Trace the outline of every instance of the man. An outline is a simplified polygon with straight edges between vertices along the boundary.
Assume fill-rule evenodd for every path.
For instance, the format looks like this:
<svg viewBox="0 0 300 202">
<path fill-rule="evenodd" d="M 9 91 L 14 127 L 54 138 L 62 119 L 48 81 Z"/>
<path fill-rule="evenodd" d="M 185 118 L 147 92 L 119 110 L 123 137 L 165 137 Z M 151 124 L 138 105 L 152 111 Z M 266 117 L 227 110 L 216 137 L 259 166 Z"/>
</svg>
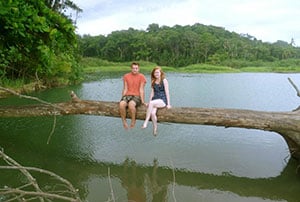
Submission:
<svg viewBox="0 0 300 202">
<path fill-rule="evenodd" d="M 128 107 L 129 112 L 131 117 L 131 121 L 130 128 L 134 128 L 136 121 L 136 107 L 140 106 L 141 104 L 145 104 L 144 99 L 144 88 L 146 83 L 146 79 L 144 75 L 141 73 L 139 73 L 139 63 L 132 63 L 131 66 L 131 72 L 124 75 L 123 78 L 123 84 L 122 97 L 120 101 L 119 106 L 120 115 L 122 120 L 123 126 L 126 129 L 128 129 L 128 126 L 126 118 L 126 108 Z"/>
</svg>

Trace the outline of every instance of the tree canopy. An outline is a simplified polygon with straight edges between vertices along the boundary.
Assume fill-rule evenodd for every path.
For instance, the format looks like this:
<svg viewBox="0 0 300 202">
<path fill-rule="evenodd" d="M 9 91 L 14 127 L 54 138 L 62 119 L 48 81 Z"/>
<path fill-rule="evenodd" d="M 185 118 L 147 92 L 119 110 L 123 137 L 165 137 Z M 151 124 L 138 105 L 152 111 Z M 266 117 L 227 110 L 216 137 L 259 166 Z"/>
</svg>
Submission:
<svg viewBox="0 0 300 202">
<path fill-rule="evenodd" d="M 221 27 L 209 26 L 197 23 L 198 24 L 184 26 L 176 25 L 172 27 L 164 26 L 160 26 L 157 24 L 150 24 L 146 30 L 138 30 L 131 28 L 127 30 L 115 31 L 106 36 L 102 35 L 96 36 L 84 35 L 80 37 L 80 48 L 82 56 L 95 57 L 116 62 L 123 62 L 135 60 L 141 60 L 153 62 L 162 65 L 177 67 L 200 63 L 223 64 L 234 67 L 244 65 L 242 64 L 233 62 L 237 60 L 253 62 L 258 61 L 270 62 L 279 61 L 287 59 L 300 59 L 300 49 L 294 46 L 293 38 L 290 43 L 279 41 L 275 43 L 269 43 L 263 42 L 248 34 L 239 34 L 234 32 L 230 32 Z"/>
<path fill-rule="evenodd" d="M 203 63 L 228 66 L 236 68 L 247 66 L 259 66 L 263 62 L 276 62 L 282 66 L 300 66 L 300 48 L 295 46 L 293 38 L 290 43 L 283 41 L 278 41 L 274 43 L 267 43 L 247 34 L 240 34 L 228 31 L 221 27 L 203 25 L 199 23 L 185 26 L 176 25 L 172 27 L 150 24 L 146 30 L 137 30 L 133 28 L 112 32 L 106 36 L 102 35 L 94 36 L 87 35 L 79 36 L 75 34 L 76 24 L 67 14 L 70 9 L 76 11 L 76 18 L 82 10 L 70 0 L 8 0 L 0 2 L 0 84 L 6 79 L 40 80 L 49 85 L 61 80 L 70 81 L 79 79 L 82 68 L 78 65 L 79 57 L 95 57 L 113 62 L 148 61 L 164 66 L 180 67 L 194 64 Z"/>
<path fill-rule="evenodd" d="M 61 0 L 46 0 L 42 1 L 30 0 L 7 0 L 0 3 L 0 79 L 6 78 L 13 79 L 19 78 L 24 79 L 39 79 L 50 80 L 53 78 L 64 77 L 68 79 L 75 79 L 78 75 L 79 70 L 76 57 L 78 53 L 77 44 L 77 37 L 75 33 L 75 27 L 70 18 L 64 14 L 67 8 L 74 9 L 79 12 L 82 11 L 73 2 Z"/>
</svg>

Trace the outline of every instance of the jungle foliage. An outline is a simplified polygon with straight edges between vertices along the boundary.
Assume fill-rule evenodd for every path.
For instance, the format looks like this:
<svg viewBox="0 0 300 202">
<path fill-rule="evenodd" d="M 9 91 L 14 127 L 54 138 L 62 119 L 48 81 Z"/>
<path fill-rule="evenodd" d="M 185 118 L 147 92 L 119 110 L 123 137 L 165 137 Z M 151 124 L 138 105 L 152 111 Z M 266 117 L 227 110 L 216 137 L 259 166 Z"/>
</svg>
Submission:
<svg viewBox="0 0 300 202">
<path fill-rule="evenodd" d="M 178 25 L 172 27 L 150 24 L 146 30 L 138 30 L 131 28 L 127 30 L 114 31 L 106 36 L 102 35 L 94 36 L 87 35 L 79 36 L 75 33 L 76 28 L 75 23 L 67 14 L 69 10 L 75 11 L 77 15 L 82 10 L 69 0 L 6 0 L 0 2 L 0 84 L 10 81 L 21 80 L 21 84 L 24 80 L 33 81 L 31 80 L 41 81 L 48 86 L 77 80 L 82 78 L 81 74 L 83 70 L 79 62 L 79 58 L 93 57 L 102 60 L 120 64 L 135 61 L 143 61 L 158 65 L 178 68 L 190 66 L 194 69 L 205 63 L 205 68 L 220 66 L 238 69 L 250 67 L 273 66 L 280 66 L 280 71 L 297 70 L 300 65 L 300 48 L 295 46 L 293 39 L 289 43 L 281 40 L 274 43 L 267 43 L 247 34 L 238 34 L 234 32 L 230 32 L 221 27 L 203 25 L 198 23 L 193 25 L 182 26 Z"/>
<path fill-rule="evenodd" d="M 292 38 L 290 43 L 283 41 L 278 41 L 274 43 L 267 43 L 247 34 L 238 34 L 234 32 L 230 32 L 221 27 L 209 26 L 197 23 L 191 26 L 183 26 L 177 25 L 172 27 L 164 26 L 160 26 L 157 24 L 150 24 L 146 30 L 138 30 L 131 28 L 127 30 L 115 31 L 106 36 L 102 35 L 96 36 L 84 35 L 80 37 L 80 48 L 81 54 L 85 57 L 96 57 L 105 60 L 116 62 L 123 62 L 136 60 L 153 62 L 163 66 L 181 67 L 193 64 L 205 63 L 207 64 L 228 66 L 234 68 L 241 68 L 247 66 L 259 66 L 268 62 L 280 65 L 289 66 L 300 65 L 300 48 L 295 46 Z"/>
<path fill-rule="evenodd" d="M 42 80 L 47 83 L 53 83 L 53 79 L 62 78 L 68 80 L 76 80 L 79 76 L 80 69 L 78 65 L 78 54 L 77 37 L 75 33 L 75 27 L 72 21 L 65 13 L 67 9 L 73 9 L 80 13 L 81 9 L 72 2 L 68 0 L 6 0 L 0 2 L 0 81 L 2 82 L 6 79 Z"/>
</svg>

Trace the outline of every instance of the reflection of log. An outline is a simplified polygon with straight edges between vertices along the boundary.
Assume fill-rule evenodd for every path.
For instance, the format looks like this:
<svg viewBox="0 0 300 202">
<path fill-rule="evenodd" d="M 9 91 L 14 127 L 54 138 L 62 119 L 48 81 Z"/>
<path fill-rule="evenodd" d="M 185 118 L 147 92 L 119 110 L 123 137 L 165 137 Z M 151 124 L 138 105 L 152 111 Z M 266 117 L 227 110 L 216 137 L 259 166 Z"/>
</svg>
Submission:
<svg viewBox="0 0 300 202">
<path fill-rule="evenodd" d="M 165 109 L 158 110 L 158 119 L 162 122 L 167 122 L 189 124 L 211 125 L 229 127 L 234 127 L 263 130 L 276 132 L 283 136 L 289 147 L 291 153 L 295 158 L 300 159 L 300 109 L 292 112 L 271 112 L 248 110 L 235 109 L 201 108 L 175 107 L 177 108 Z M 118 104 L 117 102 L 94 101 L 90 100 L 80 100 L 74 93 L 73 96 L 72 102 L 58 103 L 50 105 L 45 104 L 21 106 L 0 106 L 0 117 L 17 117 L 40 116 L 67 115 L 75 115 L 80 114 L 119 117 Z M 144 119 L 146 110 L 144 106 L 137 109 L 137 119 Z"/>
</svg>

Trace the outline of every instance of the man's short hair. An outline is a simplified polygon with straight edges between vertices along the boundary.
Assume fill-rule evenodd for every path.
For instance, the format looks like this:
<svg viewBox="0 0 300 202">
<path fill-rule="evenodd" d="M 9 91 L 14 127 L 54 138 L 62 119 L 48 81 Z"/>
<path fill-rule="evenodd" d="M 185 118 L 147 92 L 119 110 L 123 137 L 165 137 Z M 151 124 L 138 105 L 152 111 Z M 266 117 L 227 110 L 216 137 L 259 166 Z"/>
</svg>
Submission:
<svg viewBox="0 0 300 202">
<path fill-rule="evenodd" d="M 131 67 L 134 65 L 140 66 L 141 65 L 137 62 L 132 62 L 131 65 Z"/>
</svg>

